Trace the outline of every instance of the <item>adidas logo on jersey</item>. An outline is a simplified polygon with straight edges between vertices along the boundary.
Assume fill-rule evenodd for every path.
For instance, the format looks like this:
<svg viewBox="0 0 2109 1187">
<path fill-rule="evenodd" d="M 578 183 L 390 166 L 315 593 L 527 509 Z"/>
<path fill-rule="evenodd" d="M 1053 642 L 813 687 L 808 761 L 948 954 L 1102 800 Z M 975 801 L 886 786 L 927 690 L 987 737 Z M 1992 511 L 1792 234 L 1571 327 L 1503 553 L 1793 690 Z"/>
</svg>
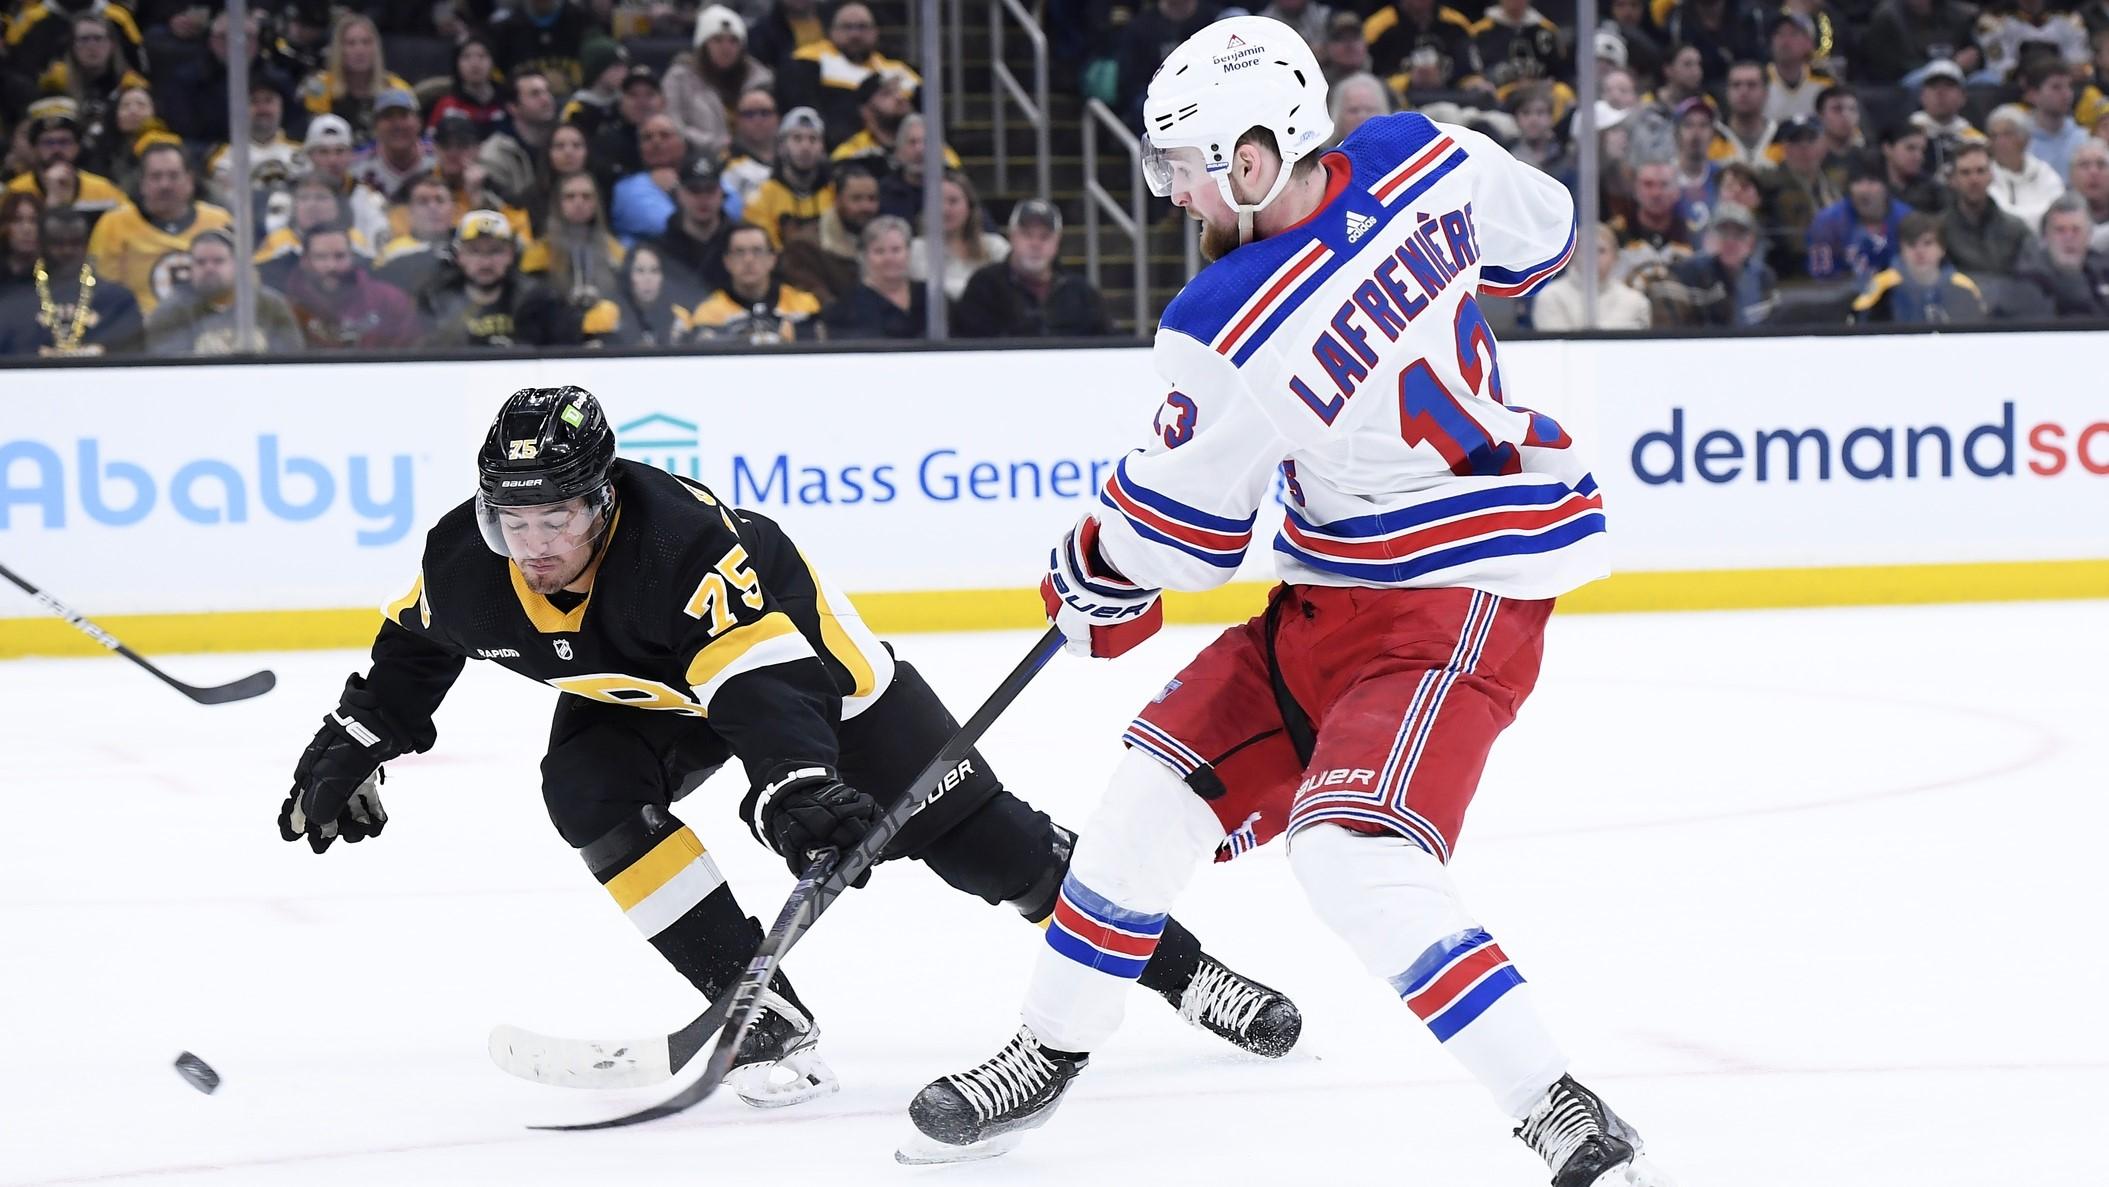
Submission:
<svg viewBox="0 0 2109 1187">
<path fill-rule="evenodd" d="M 1358 242 L 1376 225 L 1377 220 L 1374 216 L 1361 214 L 1349 210 L 1346 214 L 1347 238 L 1351 244 Z"/>
</svg>

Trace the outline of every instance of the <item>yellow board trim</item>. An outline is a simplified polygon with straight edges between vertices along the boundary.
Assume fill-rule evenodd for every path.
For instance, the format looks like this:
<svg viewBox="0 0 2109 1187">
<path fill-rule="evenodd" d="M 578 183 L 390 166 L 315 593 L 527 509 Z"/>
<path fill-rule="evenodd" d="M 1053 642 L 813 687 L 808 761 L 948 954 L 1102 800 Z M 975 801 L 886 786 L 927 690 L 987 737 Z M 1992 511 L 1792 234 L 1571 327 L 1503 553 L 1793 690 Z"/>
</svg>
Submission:
<svg viewBox="0 0 2109 1187">
<path fill-rule="evenodd" d="M 737 627 L 709 643 L 698 652 L 689 665 L 685 678 L 691 689 L 707 685 L 729 666 L 756 646 L 773 639 L 798 633 L 790 618 L 780 611 L 772 611 L 753 622 Z"/>
<path fill-rule="evenodd" d="M 2109 599 L 2109 559 L 2092 560 L 1675 572 L 1621 573 L 1560 599 L 1563 613 L 1638 612 L 2087 599 Z M 372 608 L 97 616 L 94 621 L 132 648 L 148 655 L 217 651 L 276 651 L 366 648 L 375 634 Z M 870 593 L 851 595 L 866 625 L 881 635 L 917 632 L 1036 628 L 1044 624 L 1037 590 L 989 590 Z M 0 618 L 0 657 L 106 655 L 104 649 L 56 617 Z M 1171 594 L 1165 601 L 1168 622 L 1219 625 L 1258 613 L 1268 585 L 1242 582 L 1201 594 Z"/>
<path fill-rule="evenodd" d="M 605 887 L 622 910 L 628 911 L 657 891 L 704 854 L 705 849 L 690 828 L 685 826 L 669 836 L 607 883 Z"/>
</svg>

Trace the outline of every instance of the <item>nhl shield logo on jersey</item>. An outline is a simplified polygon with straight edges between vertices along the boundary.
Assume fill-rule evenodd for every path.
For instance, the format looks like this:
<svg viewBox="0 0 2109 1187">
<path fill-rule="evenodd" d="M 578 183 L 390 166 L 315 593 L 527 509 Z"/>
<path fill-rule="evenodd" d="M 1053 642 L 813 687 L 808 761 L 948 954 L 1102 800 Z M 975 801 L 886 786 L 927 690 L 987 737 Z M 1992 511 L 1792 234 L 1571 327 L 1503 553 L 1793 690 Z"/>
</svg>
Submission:
<svg viewBox="0 0 2109 1187">
<path fill-rule="evenodd" d="M 559 659 L 567 661 L 572 660 L 574 652 L 570 641 L 565 639 L 556 639 L 553 644 L 554 650 Z"/>
</svg>

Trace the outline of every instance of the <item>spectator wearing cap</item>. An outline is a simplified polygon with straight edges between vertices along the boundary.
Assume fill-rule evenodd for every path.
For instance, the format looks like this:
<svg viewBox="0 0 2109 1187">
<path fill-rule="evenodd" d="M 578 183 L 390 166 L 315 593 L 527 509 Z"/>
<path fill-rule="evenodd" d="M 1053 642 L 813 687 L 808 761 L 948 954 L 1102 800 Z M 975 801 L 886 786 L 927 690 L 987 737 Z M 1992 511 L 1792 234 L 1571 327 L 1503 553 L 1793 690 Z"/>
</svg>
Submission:
<svg viewBox="0 0 2109 1187">
<path fill-rule="evenodd" d="M 1775 143 L 1779 124 L 1765 114 L 1767 83 L 1765 68 L 1756 62 L 1739 61 L 1728 69 L 1726 88 L 1726 114 L 1717 127 L 1717 134 L 1709 150 L 1709 158 L 1719 162 L 1737 161 L 1754 166 L 1777 164 L 1783 150 Z"/>
<path fill-rule="evenodd" d="M 628 174 L 615 184 L 611 202 L 613 231 L 625 246 L 660 231 L 676 208 L 671 192 L 685 173 L 684 159 L 701 156 L 689 151 L 673 118 L 663 112 L 646 118 L 638 136 L 642 170 Z"/>
<path fill-rule="evenodd" d="M 905 63 L 878 52 L 877 25 L 870 8 L 857 0 L 848 0 L 833 10 L 827 40 L 800 47 L 780 73 L 777 93 L 784 101 L 814 108 L 821 117 L 829 145 L 852 136 L 861 124 L 857 109 L 856 88 L 872 73 L 894 74 L 911 93 L 922 85 L 919 75 Z"/>
<path fill-rule="evenodd" d="M 1369 119 L 1388 114 L 1395 109 L 1391 91 L 1382 80 L 1366 71 L 1345 77 L 1332 87 L 1329 98 L 1329 111 L 1334 123 L 1334 136 L 1337 141 L 1343 141 Z"/>
<path fill-rule="evenodd" d="M 518 238 L 524 242 L 530 237 L 533 221 L 527 212 L 506 202 L 490 187 L 487 173 L 479 163 L 480 140 L 475 124 L 463 113 L 453 112 L 440 121 L 434 132 L 436 172 L 449 187 L 454 197 L 456 219 L 475 209 L 496 210 L 507 218 Z M 406 216 L 398 205 L 390 211 L 390 232 L 395 233 L 404 229 Z"/>
<path fill-rule="evenodd" d="M 1058 209 L 1051 203 L 1034 197 L 1016 204 L 1009 219 L 1009 256 L 974 271 L 957 302 L 954 321 L 958 336 L 1015 338 L 1100 336 L 1112 332 L 1100 294 L 1080 276 L 1064 272 L 1058 264 L 1063 224 Z"/>
<path fill-rule="evenodd" d="M 37 101 L 29 107 L 23 126 L 35 166 L 9 180 L 7 191 L 33 193 L 45 198 L 47 207 L 55 206 L 44 189 L 43 172 L 58 161 L 77 166 L 82 146 L 76 104 L 70 98 L 54 97 Z M 123 191 L 107 177 L 83 169 L 78 172 L 77 192 L 71 206 L 93 216 L 110 210 L 127 201 Z"/>
<path fill-rule="evenodd" d="M 1993 164 L 1992 199 L 2004 210 L 2031 226 L 2037 225 L 2052 201 L 2064 192 L 2064 183 L 2058 172 L 2030 151 L 2033 122 L 2023 110 L 2011 104 L 1994 110 L 1986 122 Z"/>
<path fill-rule="evenodd" d="M 1980 280 L 2011 276 L 2034 236 L 2025 223 L 1993 202 L 1994 166 L 1988 145 L 1972 141 L 1958 149 L 1950 172 L 1948 201 L 1941 215 L 1941 232 L 1944 252 L 1954 267 Z"/>
<path fill-rule="evenodd" d="M 813 109 L 801 107 L 786 113 L 780 126 L 776 166 L 741 213 L 744 220 L 763 228 L 775 249 L 791 238 L 814 235 L 820 216 L 835 203 L 830 170 L 825 154 L 823 125 L 820 116 Z"/>
<path fill-rule="evenodd" d="M 1009 253 L 1008 239 L 984 229 L 987 224 L 978 196 L 970 179 L 960 171 L 947 170 L 942 181 L 942 211 L 945 236 L 942 286 L 948 299 L 957 303 L 971 275 L 986 264 L 1003 261 Z M 911 248 L 911 276 L 919 282 L 928 276 L 929 254 L 925 240 L 918 236 Z"/>
<path fill-rule="evenodd" d="M 772 88 L 775 72 L 747 52 L 747 25 L 733 9 L 713 3 L 698 13 L 693 35 L 693 48 L 675 57 L 662 80 L 667 112 L 675 118 L 690 148 L 721 158 L 732 142 L 733 118 L 740 96 L 752 90 Z"/>
<path fill-rule="evenodd" d="M 507 14 L 489 24 L 488 36 L 500 70 L 510 78 L 528 70 L 538 70 L 547 76 L 560 96 L 591 82 L 599 72 L 588 59 L 586 50 L 598 30 L 605 30 L 605 18 L 594 18 L 584 6 L 565 0 L 521 0 L 508 6 Z"/>
<path fill-rule="evenodd" d="M 1610 225 L 1599 223 L 1596 228 L 1599 290 L 1594 324 L 1587 320 L 1580 262 L 1572 262 L 1561 274 L 1537 293 L 1531 304 L 1532 327 L 1545 333 L 1586 329 L 1619 330 L 1647 330 L 1652 324 L 1652 308 L 1647 298 L 1619 279 L 1617 238 Z"/>
<path fill-rule="evenodd" d="M 1894 263 L 1897 229 L 1912 209 L 1891 195 L 1884 170 L 1879 162 L 1863 162 L 1850 179 L 1846 199 L 1818 213 L 1809 231 L 1807 275 L 1816 280 L 1853 279 L 1861 283 Z"/>
<path fill-rule="evenodd" d="M 723 168 L 726 191 L 741 210 L 750 202 L 774 169 L 781 116 L 774 94 L 766 90 L 752 90 L 740 95 L 733 111 L 732 139 Z"/>
<path fill-rule="evenodd" d="M 1409 75 L 1408 84 L 1423 90 L 1443 89 L 1478 72 L 1472 46 L 1472 22 L 1462 11 L 1435 0 L 1393 0 L 1372 12 L 1361 24 L 1361 33 L 1368 47 L 1368 71 L 1383 77 Z"/>
<path fill-rule="evenodd" d="M 303 241 L 310 232 L 332 225 L 346 226 L 349 246 L 362 265 L 376 254 L 372 242 L 355 224 L 351 201 L 336 192 L 322 175 L 312 173 L 297 179 L 291 189 L 291 204 L 286 223 L 269 231 L 259 243 L 253 258 L 265 283 L 282 290 L 288 286 L 292 272 L 298 267 Z"/>
<path fill-rule="evenodd" d="M 829 154 L 832 161 L 839 162 L 862 157 L 876 158 L 881 164 L 892 152 L 902 122 L 910 113 L 910 92 L 896 75 L 873 74 L 860 83 L 857 92 L 859 117 L 863 121 L 860 130 L 837 145 Z M 942 153 L 947 168 L 960 168 L 960 158 L 950 146 L 945 146 Z"/>
<path fill-rule="evenodd" d="M 355 157 L 350 126 L 344 119 L 334 115 L 314 117 L 308 124 L 302 148 L 308 172 L 323 179 L 339 196 L 348 196 L 358 187 L 358 180 L 352 173 Z"/>
<path fill-rule="evenodd" d="M 820 302 L 811 294 L 783 282 L 775 273 L 779 255 L 762 229 L 749 223 L 732 227 L 724 249 L 728 284 L 691 311 L 685 328 L 693 338 L 758 344 L 811 340 L 824 337 Z"/>
<path fill-rule="evenodd" d="M 1155 0 L 1139 8 L 1121 31 L 1116 52 L 1117 74 L 1115 112 L 1135 129 L 1141 129 L 1142 102 L 1149 82 L 1171 51 L 1220 16 L 1220 9 L 1212 0 Z M 1356 64 L 1353 69 L 1368 69 L 1367 62 Z"/>
<path fill-rule="evenodd" d="M 1817 110 L 1818 125 L 1822 136 L 1823 167 L 1833 184 L 1842 191 L 1849 181 L 1854 168 L 1864 154 L 1865 144 L 1859 100 L 1850 89 L 1842 85 L 1835 85 L 1824 90 L 1818 97 Z"/>
<path fill-rule="evenodd" d="M 2076 194 L 2065 194 L 2052 202 L 2042 217 L 2040 241 L 2030 246 L 2016 272 L 2019 279 L 2034 287 L 2051 317 L 2109 318 L 2109 255 L 2091 248 L 2093 228 L 2085 199 Z"/>
<path fill-rule="evenodd" d="M 1936 61 L 1951 61 L 1964 76 L 1983 67 L 1983 55 L 1975 43 L 1976 7 L 1959 0 L 1884 0 L 1875 6 L 1854 60 L 1855 73 L 1876 84 L 1909 85 L 1920 80 L 1920 72 Z"/>
<path fill-rule="evenodd" d="M 44 210 L 39 222 L 39 254 L 32 272 L 32 282 L 0 291 L 0 356 L 76 357 L 128 353 L 140 347 L 141 317 L 136 300 L 124 285 L 99 278 L 88 258 L 87 216 L 74 207 Z"/>
<path fill-rule="evenodd" d="M 1322 75 L 1329 86 L 1353 74 L 1370 72 L 1373 64 L 1368 43 L 1364 38 L 1362 18 L 1350 11 L 1335 11 L 1328 29 L 1328 35 L 1316 52 Z M 1406 75 L 1395 75 L 1394 85 L 1404 88 Z M 1117 84 L 1117 62 L 1115 72 Z"/>
<path fill-rule="evenodd" d="M 733 223 L 724 213 L 725 195 L 715 162 L 701 153 L 690 153 L 673 194 L 676 208 L 665 221 L 660 234 L 650 244 L 664 264 L 664 284 L 673 303 L 691 309 L 730 282 L 724 266 L 724 247 Z"/>
<path fill-rule="evenodd" d="M 2071 193 L 2078 195 L 2086 202 L 2088 215 L 2094 224 L 2090 244 L 2095 251 L 2109 250 L 2109 145 L 2099 140 L 2090 139 L 2075 150 L 2071 170 Z"/>
<path fill-rule="evenodd" d="M 1812 69 L 1810 63 L 1816 49 L 1814 30 L 1808 17 L 1788 10 L 1781 10 L 1772 18 L 1770 33 L 1772 61 L 1765 69 L 1767 84 L 1763 115 L 1774 122 L 1815 114 L 1816 96 L 1825 88 L 1835 84 L 1835 80 Z"/>
<path fill-rule="evenodd" d="M 506 101 L 506 120 L 486 137 L 478 149 L 478 162 L 484 166 L 491 187 L 514 206 L 531 206 L 538 190 L 536 160 L 546 149 L 556 125 L 557 106 L 548 76 L 534 69 L 511 78 L 511 92 Z"/>
<path fill-rule="evenodd" d="M 1952 166 L 1955 151 L 1964 143 L 1983 142 L 1986 137 L 1961 114 L 1967 99 L 1961 68 L 1951 61 L 1942 60 L 1930 64 L 1922 71 L 1919 89 L 1919 109 L 1911 114 L 1909 123 L 1927 136 L 1930 156 L 1926 171 L 1929 177 L 1943 178 Z"/>
<path fill-rule="evenodd" d="M 283 127 L 284 109 L 283 97 L 269 77 L 260 72 L 252 75 L 249 92 L 247 133 L 252 174 L 265 165 L 278 165 L 289 176 L 304 165 L 301 145 L 286 134 Z M 224 142 L 217 145 L 206 158 L 207 190 L 218 204 L 231 207 L 237 200 L 247 200 L 248 195 L 238 195 L 234 189 L 231 145 Z"/>
<path fill-rule="evenodd" d="M 400 290 L 370 275 L 355 261 L 347 229 L 340 224 L 328 224 L 308 231 L 301 244 L 298 267 L 286 285 L 285 294 L 309 350 L 380 349 L 412 345 L 420 334 L 409 297 Z"/>
<path fill-rule="evenodd" d="M 1756 215 L 1743 206 L 1723 201 L 1714 212 L 1704 240 L 1704 250 L 1671 265 L 1668 278 L 1650 287 L 1650 298 L 1659 312 L 1657 324 L 1745 328 L 1767 321 L 1777 297 L 1777 277 L 1761 256 Z"/>
<path fill-rule="evenodd" d="M 1875 274 L 1851 307 L 1851 320 L 1857 324 L 1973 324 L 1984 321 L 1988 312 L 1983 294 L 1971 278 L 1959 272 L 1944 259 L 1938 217 L 1917 211 L 1903 220 L 1898 231 L 1897 264 Z"/>
<path fill-rule="evenodd" d="M 1315 0 L 1274 0 L 1257 14 L 1290 26 L 1315 50 L 1323 44 L 1334 10 L 1328 5 Z"/>
<path fill-rule="evenodd" d="M 910 244 L 913 238 L 908 221 L 893 215 L 879 215 L 866 224 L 859 238 L 859 282 L 823 310 L 823 318 L 829 338 L 845 340 L 868 339 L 917 340 L 927 333 L 927 288 L 912 282 L 909 275 Z"/>
<path fill-rule="evenodd" d="M 422 290 L 436 274 L 458 221 L 455 194 L 443 178 L 429 172 L 409 182 L 396 207 L 404 212 L 405 229 L 385 243 L 374 260 L 374 275 L 409 294 Z M 356 255 L 359 249 L 356 241 L 353 246 Z"/>
<path fill-rule="evenodd" d="M 566 179 L 557 189 L 543 223 L 543 234 L 523 251 L 518 265 L 522 274 L 545 281 L 555 293 L 583 311 L 589 310 L 602 299 L 615 297 L 620 289 L 619 277 L 626 249 L 611 232 L 598 189 L 588 175 L 580 174 Z"/>
<path fill-rule="evenodd" d="M 145 321 L 145 334 L 148 353 L 163 356 L 225 355 L 238 353 L 291 354 L 301 350 L 304 342 L 292 310 L 285 297 L 260 285 L 255 292 L 255 322 L 251 337 L 245 341 L 240 338 L 234 309 L 237 253 L 230 233 L 217 230 L 200 233 L 189 247 L 190 263 L 187 273 Z"/>
<path fill-rule="evenodd" d="M 148 150 L 142 166 L 138 204 L 127 203 L 98 221 L 88 249 L 98 275 L 130 288 L 144 314 L 150 314 L 176 283 L 175 271 L 188 265 L 188 248 L 199 233 L 229 228 L 233 220 L 227 210 L 197 200 L 195 180 L 186 152 L 177 144 L 159 144 Z"/>
<path fill-rule="evenodd" d="M 2074 88 L 2072 71 L 2060 61 L 2044 60 L 2025 66 L 2021 73 L 2025 105 L 2031 118 L 2030 153 L 2054 169 L 2062 180 L 2067 175 L 2072 151 L 2089 136 L 2072 117 Z"/>
<path fill-rule="evenodd" d="M 581 53 L 584 73 L 584 83 L 572 91 L 559 116 L 559 122 L 579 127 L 590 141 L 602 124 L 614 118 L 632 65 L 628 51 L 618 43 L 604 36 L 597 35 L 587 40 Z"/>
<path fill-rule="evenodd" d="M 362 143 L 374 137 L 377 99 L 390 92 L 410 93 L 410 83 L 387 70 L 379 31 L 371 19 L 359 13 L 348 13 L 337 19 L 323 70 L 311 75 L 301 84 L 300 95 L 304 108 L 312 116 L 335 113 L 350 125 L 355 143 Z M 412 114 L 417 114 L 413 99 Z"/>
<path fill-rule="evenodd" d="M 1692 98 L 1679 103 L 1675 123 L 1676 183 L 1680 205 L 1695 239 L 1707 226 L 1716 197 L 1716 179 L 1720 167 L 1728 162 L 1727 157 L 1718 162 L 1712 159 L 1712 148 L 1719 138 L 1719 130 L 1712 107 L 1702 99 Z"/>
<path fill-rule="evenodd" d="M 1988 83 L 2012 81 L 2029 57 L 2024 47 L 2040 44 L 2053 48 L 2055 57 L 2071 67 L 2084 67 L 2090 58 L 2085 25 L 2077 15 L 2068 11 L 2051 12 L 2045 0 L 2011 0 L 2011 6 L 1987 5 L 1977 24 L 1975 41 L 1983 49 L 1985 64 L 1978 80 Z"/>
<path fill-rule="evenodd" d="M 472 34 L 457 43 L 454 53 L 454 66 L 447 92 L 434 102 L 427 116 L 427 127 L 434 130 L 450 115 L 458 115 L 466 119 L 475 130 L 479 142 L 507 125 L 508 115 L 505 90 L 494 80 L 495 56 L 488 39 Z"/>
<path fill-rule="evenodd" d="M 1783 150 L 1782 162 L 1759 175 L 1774 241 L 1770 258 L 1782 276 L 1803 276 L 1808 258 L 1807 235 L 1818 212 L 1842 200 L 1845 194 L 1822 168 L 1822 135 L 1816 120 L 1808 116 L 1785 122 L 1777 139 Z"/>
<path fill-rule="evenodd" d="M 783 73 L 797 51 L 827 41 L 827 29 L 820 16 L 818 0 L 773 0 L 750 30 L 748 50 L 757 60 L 778 74 Z"/>
<path fill-rule="evenodd" d="M 1928 139 L 1925 133 L 1910 123 L 1897 123 L 1884 128 L 1879 137 L 1879 153 L 1887 184 L 1892 196 L 1916 210 L 1936 213 L 1943 204 L 1942 193 L 1926 168 Z"/>
<path fill-rule="evenodd" d="M 423 344 L 437 348 L 574 345 L 584 341 L 586 312 L 536 280 L 522 276 L 516 268 L 520 248 L 509 221 L 497 211 L 479 210 L 466 214 L 456 228 L 451 263 L 415 298 L 418 315 L 426 329 Z M 612 328 L 613 309 L 606 314 Z"/>
<path fill-rule="evenodd" d="M 374 98 L 371 117 L 374 148 L 354 165 L 351 175 L 358 183 L 383 196 L 396 194 L 410 178 L 437 169 L 437 157 L 426 147 L 417 98 L 409 89 L 392 89 Z"/>
<path fill-rule="evenodd" d="M 654 117 L 665 115 L 665 100 L 656 74 L 648 65 L 634 64 L 627 71 L 613 117 L 602 118 L 592 135 L 592 152 L 595 174 L 603 189 L 611 192 L 617 180 L 645 168 L 641 143 L 643 125 Z M 682 154 L 677 150 L 672 157 L 677 164 Z M 676 137 L 681 136 L 677 121 L 674 127 Z"/>
</svg>

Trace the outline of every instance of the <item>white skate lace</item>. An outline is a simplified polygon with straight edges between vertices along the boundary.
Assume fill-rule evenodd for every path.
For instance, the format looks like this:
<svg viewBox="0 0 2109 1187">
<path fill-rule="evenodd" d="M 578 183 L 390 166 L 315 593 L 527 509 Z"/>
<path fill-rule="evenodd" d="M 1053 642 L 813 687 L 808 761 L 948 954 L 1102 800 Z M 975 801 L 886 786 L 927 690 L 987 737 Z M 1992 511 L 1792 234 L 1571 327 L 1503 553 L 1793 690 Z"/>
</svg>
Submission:
<svg viewBox="0 0 2109 1187">
<path fill-rule="evenodd" d="M 1022 1028 L 1011 1042 L 993 1058 L 976 1068 L 946 1078 L 970 1101 L 983 1121 L 993 1119 L 1017 1107 L 1048 1083 L 1055 1073 L 1055 1066 L 1042 1052 L 1040 1044 L 1029 1028 Z"/>
<path fill-rule="evenodd" d="M 1179 1012 L 1186 1021 L 1200 1025 L 1214 1023 L 1242 1036 L 1266 1002 L 1267 994 L 1218 964 L 1203 959 L 1181 997 Z"/>
<path fill-rule="evenodd" d="M 1557 1174 L 1572 1154 L 1590 1138 L 1601 1135 L 1603 1130 L 1593 1102 L 1586 1094 L 1569 1091 L 1564 1081 L 1549 1089 L 1547 1095 L 1517 1131 L 1517 1135 L 1545 1159 L 1549 1167 Z"/>
</svg>

